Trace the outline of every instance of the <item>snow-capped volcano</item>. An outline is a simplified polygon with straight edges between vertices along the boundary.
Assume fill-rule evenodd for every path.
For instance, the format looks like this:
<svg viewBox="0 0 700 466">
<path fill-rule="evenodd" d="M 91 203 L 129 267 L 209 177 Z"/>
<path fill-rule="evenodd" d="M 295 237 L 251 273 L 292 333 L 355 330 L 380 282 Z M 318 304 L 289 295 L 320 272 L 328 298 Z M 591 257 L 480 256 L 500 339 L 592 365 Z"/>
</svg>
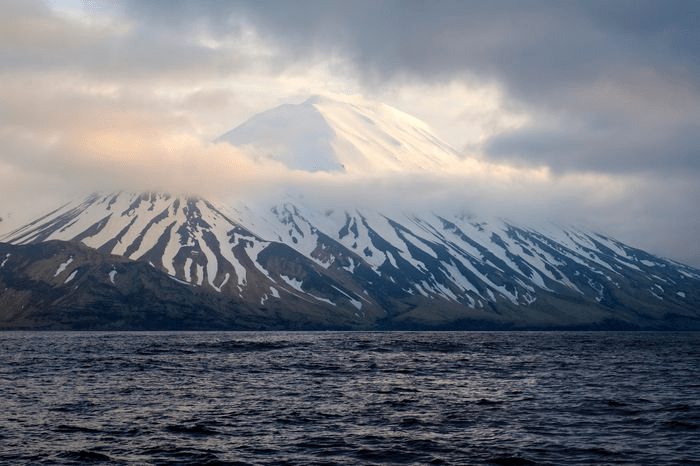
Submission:
<svg viewBox="0 0 700 466">
<path fill-rule="evenodd" d="M 0 325 L 23 325 L 40 315 L 49 321 L 74 303 L 93 318 L 107 308 L 141 316 L 139 322 L 123 314 L 108 314 L 110 319 L 131 322 L 131 328 L 143 328 L 144 312 L 165 301 L 178 322 L 208 322 L 206 328 L 365 328 L 700 328 L 700 271 L 647 253 L 600 234 L 568 228 L 523 224 L 461 213 L 470 206 L 433 207 L 411 212 L 365 208 L 348 201 L 320 208 L 297 195 L 276 202 L 235 203 L 224 206 L 200 198 L 151 193 L 94 194 L 64 206 L 1 238 L 0 263 L 0 304 Z M 458 161 L 457 154 L 414 118 L 382 104 L 314 97 L 299 105 L 286 105 L 260 114 L 222 137 L 222 141 L 245 146 L 302 171 L 344 171 L 357 174 L 393 171 L 447 171 Z M 201 315 L 180 318 L 183 309 L 208 309 L 205 321 Z"/>
<path fill-rule="evenodd" d="M 342 171 L 361 174 L 388 171 L 446 171 L 458 161 L 457 153 L 439 138 L 421 121 L 388 105 L 359 98 L 332 99 L 328 97 L 314 96 L 300 104 L 285 104 L 259 114 L 218 138 L 217 142 L 225 142 L 253 150 L 256 154 L 282 162 L 290 168 L 308 171 Z"/>
</svg>

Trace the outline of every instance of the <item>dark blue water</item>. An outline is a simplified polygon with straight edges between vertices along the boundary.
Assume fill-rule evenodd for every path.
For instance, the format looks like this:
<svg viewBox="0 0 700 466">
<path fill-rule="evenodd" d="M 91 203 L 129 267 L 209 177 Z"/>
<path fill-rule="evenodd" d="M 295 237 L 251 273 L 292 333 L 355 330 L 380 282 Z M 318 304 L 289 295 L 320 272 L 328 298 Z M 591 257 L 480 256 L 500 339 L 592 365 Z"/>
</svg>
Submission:
<svg viewBox="0 0 700 466">
<path fill-rule="evenodd" d="M 469 333 L 0 333 L 0 461 L 4 464 L 74 464 L 93 462 L 121 464 L 700 464 L 700 333 Z"/>
</svg>

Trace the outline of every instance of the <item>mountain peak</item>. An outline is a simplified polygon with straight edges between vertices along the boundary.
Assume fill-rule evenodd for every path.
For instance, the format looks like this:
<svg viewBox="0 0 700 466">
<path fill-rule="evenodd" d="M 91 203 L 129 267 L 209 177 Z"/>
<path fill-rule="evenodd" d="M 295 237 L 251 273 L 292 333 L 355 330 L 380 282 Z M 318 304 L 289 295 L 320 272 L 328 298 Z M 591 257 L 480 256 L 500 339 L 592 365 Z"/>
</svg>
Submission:
<svg viewBox="0 0 700 466">
<path fill-rule="evenodd" d="M 382 103 L 355 96 L 330 97 L 319 95 L 313 95 L 300 104 L 284 104 L 256 115 L 237 127 L 218 138 L 216 142 L 225 142 L 251 150 L 256 156 L 277 160 L 292 169 L 308 171 L 337 171 L 364 174 L 383 172 L 431 172 L 448 170 L 458 159 L 455 151 L 431 132 L 425 123 L 401 111 Z"/>
</svg>

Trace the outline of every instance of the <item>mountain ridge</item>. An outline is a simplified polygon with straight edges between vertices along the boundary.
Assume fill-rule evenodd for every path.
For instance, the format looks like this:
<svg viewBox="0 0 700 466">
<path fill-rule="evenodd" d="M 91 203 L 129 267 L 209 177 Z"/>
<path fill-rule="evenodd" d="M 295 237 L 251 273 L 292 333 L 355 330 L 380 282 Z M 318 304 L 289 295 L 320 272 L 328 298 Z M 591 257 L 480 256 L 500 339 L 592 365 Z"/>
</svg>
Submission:
<svg viewBox="0 0 700 466">
<path fill-rule="evenodd" d="M 482 221 L 475 217 L 442 214 L 391 216 L 356 209 L 319 212 L 288 201 L 265 209 L 248 210 L 243 206 L 227 210 L 197 197 L 183 198 L 156 193 L 93 195 L 78 204 L 69 204 L 1 239 L 17 245 L 59 241 L 84 244 L 100 254 L 114 255 L 145 264 L 184 285 L 194 286 L 238 303 L 232 309 L 274 308 L 282 313 L 295 311 L 336 316 L 344 328 L 427 328 L 479 322 L 497 327 L 519 328 L 576 327 L 585 328 L 615 321 L 622 327 L 657 328 L 675 319 L 700 328 L 697 304 L 700 300 L 700 271 L 654 256 L 604 236 L 570 230 L 546 233 L 500 221 Z M 333 327 L 332 319 L 319 326 Z"/>
</svg>

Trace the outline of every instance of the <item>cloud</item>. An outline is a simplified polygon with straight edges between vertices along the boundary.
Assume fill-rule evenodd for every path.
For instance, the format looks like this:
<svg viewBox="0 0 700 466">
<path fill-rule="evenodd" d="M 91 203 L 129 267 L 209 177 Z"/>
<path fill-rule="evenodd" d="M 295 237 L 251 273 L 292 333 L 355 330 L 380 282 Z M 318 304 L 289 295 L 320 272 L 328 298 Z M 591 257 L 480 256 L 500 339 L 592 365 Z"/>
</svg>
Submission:
<svg viewBox="0 0 700 466">
<path fill-rule="evenodd" d="M 514 162 L 525 161 L 529 164 L 546 165 L 558 172 L 634 173 L 663 174 L 667 176 L 683 175 L 692 172 L 700 175 L 700 154 L 696 151 L 700 144 L 700 125 L 693 122 L 669 128 L 658 128 L 653 132 L 645 132 L 644 128 L 637 125 L 591 128 L 591 121 L 584 126 L 570 122 L 569 126 L 562 124 L 557 129 L 532 127 L 496 137 L 489 141 L 485 149 L 491 158 Z"/>
<path fill-rule="evenodd" d="M 584 87 L 573 90 L 567 98 L 566 107 L 557 114 L 541 114 L 531 118 L 530 124 L 496 135 L 486 143 L 484 150 L 490 156 L 499 160 L 519 161 L 536 164 L 545 164 L 557 171 L 594 171 L 604 173 L 663 173 L 668 176 L 700 170 L 700 157 L 696 149 L 700 143 L 700 95 L 686 82 L 666 79 L 653 71 L 628 72 L 611 79 L 597 81 Z"/>
<path fill-rule="evenodd" d="M 282 70 L 301 62 L 311 64 L 324 58 L 340 60 L 360 80 L 365 92 L 391 94 L 386 90 L 404 85 L 407 77 L 431 85 L 445 85 L 461 79 L 486 87 L 496 82 L 511 107 L 524 107 L 537 123 L 514 134 L 491 134 L 496 140 L 486 142 L 486 156 L 529 164 L 551 164 L 556 171 L 636 172 L 640 169 L 696 170 L 699 161 L 688 150 L 697 142 L 691 135 L 699 129 L 688 120 L 697 120 L 697 109 L 700 102 L 700 4 L 694 1 L 580 2 L 515 1 L 477 2 L 354 2 L 309 0 L 295 3 L 206 1 L 195 4 L 187 2 L 136 2 L 128 0 L 123 4 L 126 16 L 172 35 L 186 35 L 194 30 L 205 30 L 212 38 L 227 39 L 239 44 L 242 30 L 250 31 L 274 53 L 258 56 L 258 60 Z M 668 114 L 680 111 L 690 118 L 669 119 Z M 460 122 L 467 139 L 471 129 L 468 120 Z M 542 120 L 556 120 L 556 125 L 542 126 Z M 474 144 L 473 138 L 456 144 L 460 146 Z M 457 126 L 456 117 L 448 123 Z M 441 124 L 448 119 L 434 119 Z"/>
<path fill-rule="evenodd" d="M 602 1 L 553 3 L 545 1 L 516 1 L 476 2 L 447 1 L 430 3 L 415 1 L 357 2 L 309 0 L 295 3 L 242 1 L 234 4 L 226 1 L 206 1 L 194 3 L 181 1 L 124 2 L 127 15 L 166 30 L 189 31 L 196 25 L 203 26 L 215 36 L 227 36 L 244 24 L 250 25 L 263 37 L 268 37 L 295 60 L 317 53 L 336 53 L 349 56 L 366 75 L 377 74 L 385 78 L 405 73 L 431 78 L 454 75 L 465 71 L 503 78 L 509 87 L 527 93 L 550 93 L 553 83 L 569 89 L 572 82 L 586 82 L 600 75 L 608 66 L 644 63 L 656 68 L 666 68 L 681 64 L 694 70 L 700 63 L 697 40 L 700 7 L 693 1 L 671 1 L 660 4 L 654 1 L 622 2 L 611 3 Z"/>
<path fill-rule="evenodd" d="M 0 90 L 0 103 L 7 113 L 0 117 L 0 176 L 16 181 L 0 188 L 4 199 L 36 199 L 35 189 L 46 197 L 36 204 L 50 208 L 67 196 L 79 196 L 94 190 L 158 190 L 196 194 L 234 202 L 241 198 L 274 200 L 290 189 L 322 204 L 334 201 L 350 206 L 354 204 L 387 210 L 427 211 L 433 208 L 458 208 L 521 219 L 574 219 L 579 209 L 576 199 L 588 199 L 616 182 L 599 176 L 576 180 L 554 177 L 544 168 L 519 168 L 472 158 L 461 160 L 446 173 L 396 173 L 355 174 L 311 173 L 290 169 L 273 161 L 225 144 L 213 144 L 200 134 L 196 112 L 182 112 L 194 99 L 207 108 L 221 98 L 234 98 L 225 91 L 179 92 L 175 89 L 152 92 L 146 87 L 111 86 L 89 78 L 57 73 L 34 79 L 30 85 L 14 74 L 7 81 L 10 85 Z M 41 213 L 34 207 L 32 215 Z"/>
</svg>

